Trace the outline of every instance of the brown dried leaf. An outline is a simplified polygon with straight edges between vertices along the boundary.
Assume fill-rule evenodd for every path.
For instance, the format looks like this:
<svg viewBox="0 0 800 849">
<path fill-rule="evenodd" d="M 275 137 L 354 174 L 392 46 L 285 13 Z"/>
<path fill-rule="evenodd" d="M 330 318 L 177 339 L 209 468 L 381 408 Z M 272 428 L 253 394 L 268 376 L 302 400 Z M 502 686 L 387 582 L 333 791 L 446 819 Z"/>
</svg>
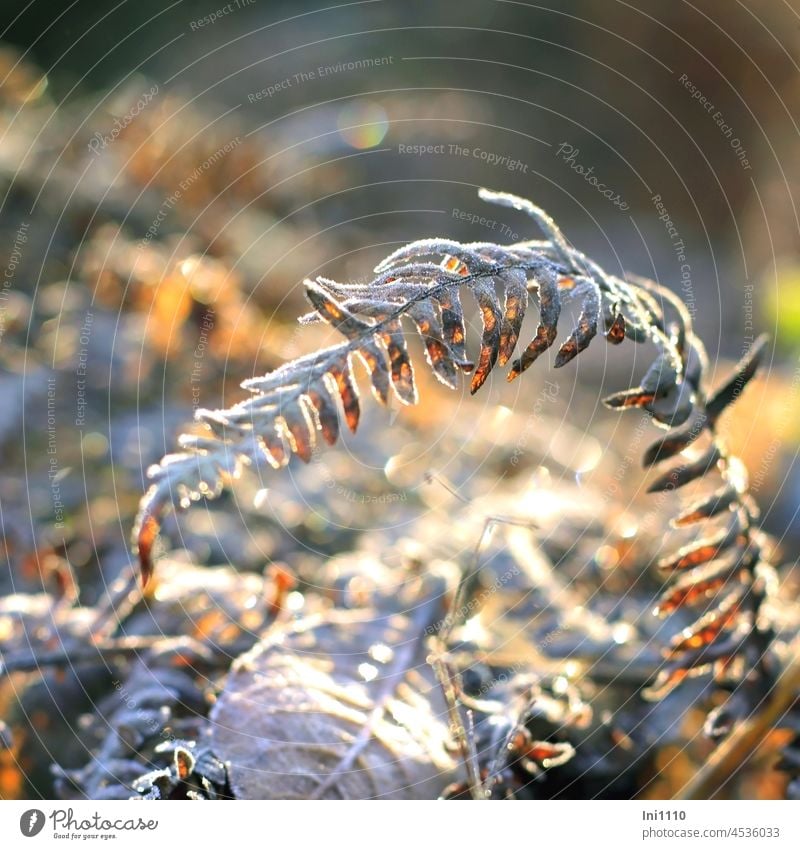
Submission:
<svg viewBox="0 0 800 849">
<path fill-rule="evenodd" d="M 513 380 L 533 364 L 539 356 L 553 344 L 557 335 L 557 326 L 561 308 L 560 298 L 555 271 L 549 267 L 545 267 L 538 272 L 535 278 L 537 284 L 540 315 L 540 321 L 535 337 L 525 350 L 520 358 L 516 360 L 508 374 L 508 381 Z"/>
<path fill-rule="evenodd" d="M 603 404 L 611 409 L 620 409 L 641 408 L 647 406 L 655 399 L 655 395 L 651 392 L 647 392 L 641 386 L 617 392 L 603 399 Z"/>
<path fill-rule="evenodd" d="M 329 375 L 335 383 L 342 404 L 346 422 L 351 432 L 356 433 L 360 416 L 360 409 L 358 393 L 356 386 L 352 379 L 349 362 L 345 361 L 329 369 Z"/>
<path fill-rule="evenodd" d="M 137 552 L 139 558 L 141 582 L 143 587 L 147 586 L 153 574 L 153 547 L 159 531 L 159 524 L 152 514 L 144 514 L 136 534 Z"/>
<path fill-rule="evenodd" d="M 720 564 L 714 564 L 711 568 L 701 569 L 699 573 L 692 573 L 679 580 L 663 594 L 654 612 L 659 616 L 664 616 L 683 606 L 690 606 L 704 600 L 727 584 L 741 569 L 742 564 L 736 559 L 732 561 Z"/>
<path fill-rule="evenodd" d="M 715 609 L 710 611 L 699 619 L 693 626 L 685 629 L 673 638 L 670 647 L 665 654 L 668 659 L 674 659 L 688 652 L 693 652 L 701 650 L 714 643 L 727 628 L 738 620 L 746 588 L 740 587 L 725 598 Z"/>
<path fill-rule="evenodd" d="M 399 319 L 386 323 L 385 328 L 381 333 L 381 337 L 386 347 L 390 361 L 392 386 L 398 399 L 404 404 L 412 405 L 417 403 L 418 397 L 414 380 L 413 369 L 405 342 L 402 325 Z"/>
<path fill-rule="evenodd" d="M 444 339 L 457 365 L 465 371 L 471 371 L 474 365 L 467 360 L 465 343 L 466 333 L 462 307 L 458 290 L 454 288 L 443 289 L 436 299 L 440 305 Z"/>
<path fill-rule="evenodd" d="M 741 652 L 743 645 L 743 632 L 732 631 L 722 639 L 716 639 L 680 654 L 677 660 L 669 662 L 659 675 L 659 678 L 669 679 L 672 673 L 682 671 L 691 677 L 715 671 L 719 668 L 727 668 L 732 660 Z M 651 699 L 655 698 L 654 693 L 658 688 L 658 678 L 655 685 L 649 690 L 645 692 L 645 698 Z"/>
<path fill-rule="evenodd" d="M 497 279 L 505 292 L 504 314 L 501 327 L 498 357 L 498 362 L 502 366 L 507 363 L 516 346 L 528 303 L 527 281 L 524 271 L 517 269 L 511 269 L 499 275 Z"/>
<path fill-rule="evenodd" d="M 607 326 L 607 330 L 605 337 L 610 344 L 617 345 L 622 343 L 625 338 L 626 324 L 624 316 L 621 312 L 617 312 L 614 316 L 613 320 Z"/>
<path fill-rule="evenodd" d="M 275 468 L 280 468 L 288 463 L 288 454 L 284 440 L 281 435 L 274 429 L 265 429 L 264 433 L 261 434 L 260 441 L 263 445 L 264 455 L 270 464 Z"/>
<path fill-rule="evenodd" d="M 178 746 L 175 750 L 174 757 L 174 761 L 178 778 L 182 780 L 187 780 L 194 770 L 195 764 L 195 758 L 188 749 Z"/>
<path fill-rule="evenodd" d="M 451 388 L 456 388 L 457 384 L 455 365 L 443 337 L 444 333 L 440 317 L 434 305 L 430 300 L 417 302 L 409 308 L 408 312 L 424 341 L 426 358 L 436 377 L 445 385 Z"/>
<path fill-rule="evenodd" d="M 315 443 L 315 428 L 306 405 L 302 399 L 298 397 L 282 404 L 280 410 L 280 416 L 285 424 L 287 437 L 293 451 L 302 460 L 307 463 L 311 460 Z"/>
<path fill-rule="evenodd" d="M 470 287 L 479 305 L 483 326 L 483 331 L 479 359 L 472 378 L 470 390 L 472 394 L 476 393 L 483 384 L 497 361 L 499 351 L 502 316 L 494 285 L 481 280 L 475 280 Z"/>
<path fill-rule="evenodd" d="M 375 398 L 384 406 L 388 404 L 390 385 L 390 377 L 383 353 L 374 342 L 364 342 L 357 352 L 359 357 L 362 361 L 370 374 L 372 390 Z"/>
<path fill-rule="evenodd" d="M 334 394 L 340 397 L 348 426 L 355 431 L 361 413 L 352 371 L 354 357 L 361 357 L 369 374 L 373 394 L 386 405 L 391 387 L 404 403 L 417 403 L 413 370 L 403 337 L 401 319 L 411 317 L 425 342 L 426 355 L 438 379 L 455 388 L 457 368 L 473 370 L 465 358 L 465 329 L 458 288 L 469 288 L 479 303 L 483 324 L 480 358 L 471 383 L 473 393 L 484 383 L 495 363 L 512 356 L 525 312 L 528 276 L 536 286 L 540 317 L 535 337 L 507 375 L 512 381 L 556 341 L 562 290 L 585 296 L 578 324 L 555 358 L 556 367 L 564 365 L 592 341 L 604 304 L 610 310 L 609 339 L 620 342 L 623 333 L 653 338 L 665 351 L 643 378 L 641 390 L 617 397 L 618 406 L 646 405 L 657 419 L 674 423 L 686 415 L 693 397 L 689 386 L 699 385 L 703 361 L 702 348 L 690 335 L 690 320 L 672 300 L 680 320 L 665 332 L 662 309 L 649 290 L 670 301 L 669 295 L 655 284 L 632 285 L 604 273 L 598 265 L 571 248 L 551 219 L 535 206 L 517 197 L 483 192 L 482 197 L 526 211 L 540 224 L 550 243 L 524 242 L 508 246 L 486 243 L 461 244 L 448 239 L 424 239 L 397 250 L 377 267 L 378 276 L 369 284 L 339 284 L 322 278 L 305 286 L 317 318 L 340 331 L 346 340 L 283 364 L 264 376 L 248 379 L 242 385 L 255 396 L 224 410 L 198 410 L 197 419 L 210 427 L 208 445 L 186 443 L 181 454 L 168 455 L 147 471 L 153 485 L 141 503 L 135 532 L 141 537 L 142 566 L 145 574 L 157 525 L 168 507 L 216 497 L 246 467 L 266 460 L 276 467 L 285 463 L 291 450 L 308 463 L 315 447 L 317 429 L 330 444 L 339 437 L 339 423 Z M 670 472 L 650 488 L 672 489 L 703 474 L 712 461 L 701 467 L 698 462 Z M 654 450 L 656 458 L 690 443 L 697 434 L 672 434 Z M 693 377 L 676 391 L 679 363 L 694 354 Z M 439 263 L 405 261 L 426 256 L 439 258 Z M 747 362 L 738 370 L 744 382 L 752 366 Z M 498 297 L 497 284 L 504 286 L 504 312 Z"/>
<path fill-rule="evenodd" d="M 305 285 L 307 297 L 322 319 L 327 323 L 333 326 L 349 339 L 354 339 L 370 332 L 371 325 L 356 317 L 338 302 L 324 289 L 316 283 L 310 280 L 306 280 Z"/>
<path fill-rule="evenodd" d="M 589 346 L 597 331 L 601 305 L 600 293 L 596 285 L 592 284 L 588 288 L 583 303 L 582 310 L 577 323 L 571 334 L 561 347 L 555 359 L 554 367 L 559 368 L 564 366 Z"/>
<path fill-rule="evenodd" d="M 684 450 L 703 434 L 708 427 L 708 420 L 704 413 L 700 413 L 683 427 L 670 430 L 664 437 L 650 445 L 644 454 L 642 463 L 645 468 L 672 457 Z"/>
<path fill-rule="evenodd" d="M 675 527 L 682 527 L 714 517 L 726 511 L 738 502 L 740 495 L 733 486 L 725 486 L 712 494 L 695 502 L 670 523 Z"/>
<path fill-rule="evenodd" d="M 737 522 L 734 528 L 724 530 L 713 536 L 688 545 L 681 548 L 676 552 L 661 559 L 658 564 L 658 568 L 665 571 L 673 572 L 691 569 L 716 559 L 720 554 L 734 545 L 744 546 L 747 542 L 746 536 L 742 532 Z"/>
<path fill-rule="evenodd" d="M 327 444 L 334 445 L 339 437 L 339 423 L 337 410 L 331 397 L 327 385 L 320 390 L 316 389 L 309 389 L 306 394 L 316 414 L 320 429 Z"/>
</svg>

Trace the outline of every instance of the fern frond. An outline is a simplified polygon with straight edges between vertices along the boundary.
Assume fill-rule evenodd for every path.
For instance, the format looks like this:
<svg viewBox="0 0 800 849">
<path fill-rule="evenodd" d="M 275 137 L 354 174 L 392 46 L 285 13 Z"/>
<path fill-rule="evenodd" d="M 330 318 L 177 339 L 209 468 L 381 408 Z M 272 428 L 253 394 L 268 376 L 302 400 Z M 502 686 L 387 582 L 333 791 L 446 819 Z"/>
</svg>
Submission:
<svg viewBox="0 0 800 849">
<path fill-rule="evenodd" d="M 523 198 L 481 190 L 482 199 L 526 211 L 542 229 L 546 239 L 503 246 L 492 243 L 462 243 L 443 238 L 418 240 L 393 252 L 376 267 L 374 280 L 367 286 L 340 284 L 322 277 L 304 284 L 314 312 L 301 320 L 325 322 L 343 334 L 343 342 L 285 364 L 266 375 L 242 383 L 253 395 L 225 410 L 197 410 L 195 418 L 209 428 L 207 436 L 182 435 L 178 441 L 183 452 L 169 455 L 147 471 L 153 484 L 142 501 L 134 535 L 145 582 L 152 571 L 152 547 L 165 511 L 174 504 L 184 508 L 202 498 L 214 498 L 247 467 L 286 465 L 292 453 L 309 462 L 319 434 L 330 445 L 338 440 L 340 413 L 351 432 L 357 429 L 361 407 L 352 368 L 356 358 L 366 366 L 374 396 L 384 405 L 392 392 L 402 404 L 418 403 L 414 368 L 405 342 L 408 331 L 416 332 L 423 340 L 427 362 L 437 379 L 450 388 L 457 387 L 459 373 L 472 373 L 470 391 L 477 392 L 497 365 L 506 366 L 517 346 L 522 323 L 531 299 L 539 309 L 539 324 L 534 338 L 511 365 L 507 379 L 514 380 L 556 342 L 562 302 L 571 297 L 583 297 L 579 320 L 556 354 L 555 367 L 562 367 L 587 348 L 603 324 L 608 341 L 617 345 L 625 335 L 640 341 L 649 338 L 661 349 L 664 372 L 645 406 L 681 383 L 684 361 L 676 340 L 666 332 L 660 307 L 646 287 L 611 276 L 570 246 L 551 218 Z M 483 327 L 477 363 L 467 360 L 463 295 L 466 291 L 477 304 Z"/>
<path fill-rule="evenodd" d="M 771 626 L 760 613 L 769 585 L 764 573 L 770 569 L 764 550 L 764 537 L 754 524 L 758 514 L 747 493 L 747 476 L 741 461 L 729 455 L 715 432 L 719 416 L 735 401 L 755 374 L 766 351 L 767 338 L 759 337 L 728 378 L 705 402 L 693 404 L 689 412 L 692 418 L 689 427 L 676 428 L 648 449 L 643 460 L 646 466 L 672 459 L 702 437 L 709 444 L 697 459 L 677 465 L 658 476 L 648 491 L 669 491 L 715 473 L 722 480 L 722 487 L 690 506 L 671 522 L 676 527 L 725 520 L 721 528 L 662 558 L 658 566 L 673 578 L 654 611 L 662 617 L 678 609 L 705 606 L 706 612 L 674 638 L 665 654 L 666 663 L 645 695 L 651 698 L 661 698 L 688 676 L 711 672 L 722 686 L 735 686 L 745 672 L 753 670 L 747 690 L 752 704 L 740 692 L 732 703 L 743 717 L 749 708 L 765 697 L 774 682 L 768 652 L 773 636 Z M 732 674 L 737 658 L 745 658 L 745 668 Z"/>
</svg>

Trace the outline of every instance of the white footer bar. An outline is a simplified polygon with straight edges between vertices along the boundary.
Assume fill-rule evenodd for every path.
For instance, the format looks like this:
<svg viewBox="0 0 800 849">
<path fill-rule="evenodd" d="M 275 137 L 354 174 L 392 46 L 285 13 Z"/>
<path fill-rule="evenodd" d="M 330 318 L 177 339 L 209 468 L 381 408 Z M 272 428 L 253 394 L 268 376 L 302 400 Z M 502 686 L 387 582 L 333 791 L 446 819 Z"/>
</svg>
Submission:
<svg viewBox="0 0 800 849">
<path fill-rule="evenodd" d="M 0 846 L 13 847 L 77 844 L 124 846 L 172 846 L 205 849 L 258 846 L 324 849 L 332 844 L 350 849 L 413 849 L 446 845 L 452 849 L 492 849 L 507 840 L 509 846 L 578 847 L 624 849 L 628 847 L 760 847 L 800 847 L 800 803 L 779 801 L 644 802 L 582 801 L 531 802 L 484 804 L 456 802 L 286 802 L 89 802 L 52 803 L 42 802 L 0 802 Z"/>
</svg>

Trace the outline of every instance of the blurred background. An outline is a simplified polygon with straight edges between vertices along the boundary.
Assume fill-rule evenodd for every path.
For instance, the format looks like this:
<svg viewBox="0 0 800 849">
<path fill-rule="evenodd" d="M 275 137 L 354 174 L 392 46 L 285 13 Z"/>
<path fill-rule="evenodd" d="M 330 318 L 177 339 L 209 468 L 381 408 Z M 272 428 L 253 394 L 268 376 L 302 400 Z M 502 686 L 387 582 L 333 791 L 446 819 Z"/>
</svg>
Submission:
<svg viewBox="0 0 800 849">
<path fill-rule="evenodd" d="M 800 127 L 800 2 L 605 0 L 358 0 L 346 3 L 258 0 L 99 3 L 4 0 L 0 14 L 0 424 L 3 565 L 0 592 L 75 591 L 90 605 L 132 567 L 128 539 L 147 468 L 169 450 L 195 409 L 235 402 L 241 381 L 316 347 L 324 335 L 294 322 L 305 309 L 301 281 L 315 275 L 366 282 L 375 263 L 401 243 L 428 235 L 507 242 L 538 237 L 532 223 L 513 211 L 483 206 L 476 196 L 480 185 L 526 196 L 552 214 L 570 240 L 612 272 L 634 271 L 657 279 L 686 300 L 719 377 L 762 330 L 771 334 L 770 364 L 724 424 L 751 471 L 754 493 L 788 563 L 800 552 L 798 445 L 800 438 Z M 360 529 L 390 526 L 397 537 L 420 511 L 413 499 L 353 510 L 353 498 L 330 499 L 319 466 L 292 465 L 269 516 L 238 494 L 166 524 L 164 544 L 198 563 L 232 563 L 246 571 L 283 561 L 300 571 L 307 552 L 339 551 L 352 544 Z M 429 463 L 469 480 L 483 460 L 458 418 L 480 431 L 501 428 L 497 404 L 529 418 L 551 374 L 544 367 L 508 388 L 499 374 L 474 403 L 422 376 L 422 409 L 400 412 L 390 445 L 382 438 L 388 414 L 371 410 L 364 431 L 324 462 L 344 492 L 378 496 L 396 493 L 382 469 L 397 448 L 412 441 Z M 592 432 L 597 456 L 624 450 L 630 425 L 598 406 L 601 394 L 627 385 L 649 356 L 600 346 L 557 375 L 558 391 L 546 403 L 554 435 Z"/>
</svg>

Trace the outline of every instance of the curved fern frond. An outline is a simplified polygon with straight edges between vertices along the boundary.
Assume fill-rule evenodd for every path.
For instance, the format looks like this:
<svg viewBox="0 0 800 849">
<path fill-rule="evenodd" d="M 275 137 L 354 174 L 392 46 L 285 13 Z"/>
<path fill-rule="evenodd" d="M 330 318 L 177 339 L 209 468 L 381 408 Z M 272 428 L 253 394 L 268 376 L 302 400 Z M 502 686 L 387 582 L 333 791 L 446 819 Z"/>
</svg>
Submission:
<svg viewBox="0 0 800 849">
<path fill-rule="evenodd" d="M 514 380 L 556 342 L 562 304 L 567 298 L 582 297 L 582 309 L 577 323 L 555 356 L 555 368 L 564 366 L 589 346 L 602 325 L 607 341 L 617 345 L 625 335 L 639 341 L 650 339 L 659 347 L 664 370 L 648 403 L 681 384 L 685 358 L 676 338 L 666 330 L 658 301 L 645 286 L 611 276 L 570 246 L 551 218 L 523 198 L 482 190 L 480 196 L 485 200 L 525 211 L 540 226 L 546 239 L 503 246 L 491 243 L 463 244 L 446 238 L 418 240 L 395 251 L 378 265 L 370 285 L 340 284 L 322 277 L 304 284 L 313 312 L 300 321 L 323 321 L 342 333 L 343 342 L 284 364 L 266 375 L 242 383 L 253 395 L 225 410 L 197 410 L 195 418 L 207 426 L 208 435 L 182 435 L 179 439 L 180 453 L 168 455 L 147 471 L 153 485 L 142 500 L 134 534 L 144 582 L 152 573 L 152 548 L 164 514 L 172 504 L 185 508 L 201 498 L 213 498 L 246 467 L 266 464 L 280 469 L 294 453 L 306 463 L 311 459 L 318 436 L 331 445 L 339 438 L 340 415 L 351 431 L 357 430 L 361 405 L 353 373 L 354 360 L 361 360 L 369 375 L 372 393 L 384 405 L 392 392 L 402 404 L 418 403 L 414 369 L 405 341 L 410 330 L 423 339 L 426 359 L 437 379 L 450 388 L 458 387 L 458 373 L 471 373 L 471 392 L 477 392 L 497 365 L 505 366 L 513 355 L 530 300 L 539 308 L 539 324 L 534 338 L 511 365 L 507 379 Z M 476 364 L 467 359 L 463 293 L 475 300 L 483 327 Z M 669 412 L 662 403 L 661 420 L 669 420 Z"/>
<path fill-rule="evenodd" d="M 386 405 L 391 392 L 403 405 L 418 403 L 414 366 L 405 341 L 410 331 L 422 339 L 429 368 L 446 387 L 457 388 L 460 373 L 471 373 L 471 393 L 478 391 L 496 366 L 506 366 L 517 348 L 523 320 L 531 301 L 538 307 L 539 321 L 534 337 L 510 365 L 508 381 L 519 376 L 556 343 L 564 303 L 579 298 L 582 306 L 576 323 L 555 354 L 554 367 L 564 367 L 586 349 L 602 330 L 608 343 L 652 341 L 659 352 L 640 384 L 604 399 L 611 409 L 643 408 L 668 432 L 645 452 L 644 466 L 659 465 L 690 449 L 696 454 L 653 479 L 648 491 L 671 491 L 715 472 L 721 477 L 722 488 L 684 511 L 675 521 L 676 526 L 727 520 L 719 532 L 661 559 L 668 586 L 655 611 L 660 615 L 705 604 L 708 610 L 676 638 L 648 695 L 658 698 L 687 676 L 713 670 L 720 680 L 731 674 L 743 653 L 769 678 L 764 656 L 772 634 L 758 615 L 765 596 L 763 537 L 753 525 L 756 515 L 740 463 L 726 453 L 716 434 L 717 419 L 753 377 L 765 350 L 766 339 L 759 339 L 728 380 L 707 399 L 704 380 L 708 362 L 703 345 L 693 332 L 690 314 L 677 296 L 653 282 L 630 274 L 624 279 L 609 274 L 570 245 L 546 212 L 514 195 L 480 190 L 481 199 L 526 212 L 541 228 L 544 239 L 504 245 L 481 242 L 463 244 L 447 238 L 423 239 L 397 249 L 377 266 L 371 284 L 341 284 L 322 277 L 304 284 L 312 310 L 301 322 L 324 322 L 342 334 L 342 342 L 287 363 L 265 375 L 242 383 L 252 395 L 226 410 L 197 410 L 195 418 L 207 426 L 207 434 L 180 436 L 180 453 L 168 455 L 147 472 L 153 483 L 142 501 L 134 534 L 144 583 L 152 574 L 152 548 L 165 512 L 174 504 L 184 508 L 201 498 L 213 498 L 248 466 L 284 467 L 293 453 L 308 463 L 319 438 L 332 445 L 339 438 L 341 418 L 352 432 L 358 428 L 361 404 L 353 372 L 356 358 L 366 367 L 375 399 Z M 464 293 L 474 299 L 483 326 L 476 363 L 467 359 Z M 697 454 L 697 441 L 706 443 Z"/>
<path fill-rule="evenodd" d="M 648 488 L 650 492 L 668 492 L 712 474 L 720 478 L 722 486 L 689 506 L 671 522 L 680 529 L 703 522 L 716 523 L 714 531 L 662 558 L 658 566 L 671 578 L 654 611 L 663 617 L 680 608 L 705 608 L 696 622 L 676 635 L 665 655 L 665 664 L 645 695 L 654 699 L 662 697 L 688 676 L 712 672 L 719 684 L 733 690 L 735 698 L 730 701 L 728 714 L 735 709 L 740 718 L 767 694 L 774 681 L 768 650 L 774 636 L 770 624 L 762 614 L 762 605 L 768 592 L 770 567 L 765 550 L 765 537 L 755 525 L 759 512 L 748 495 L 747 474 L 740 460 L 729 455 L 715 431 L 720 415 L 736 399 L 755 374 L 766 350 L 767 337 L 758 337 L 727 380 L 704 402 L 690 405 L 685 426 L 673 429 L 645 452 L 644 466 L 658 464 L 676 457 L 702 439 L 707 445 L 694 460 L 685 460 L 660 474 Z M 740 689 L 742 680 L 751 672 L 745 690 Z"/>
</svg>

